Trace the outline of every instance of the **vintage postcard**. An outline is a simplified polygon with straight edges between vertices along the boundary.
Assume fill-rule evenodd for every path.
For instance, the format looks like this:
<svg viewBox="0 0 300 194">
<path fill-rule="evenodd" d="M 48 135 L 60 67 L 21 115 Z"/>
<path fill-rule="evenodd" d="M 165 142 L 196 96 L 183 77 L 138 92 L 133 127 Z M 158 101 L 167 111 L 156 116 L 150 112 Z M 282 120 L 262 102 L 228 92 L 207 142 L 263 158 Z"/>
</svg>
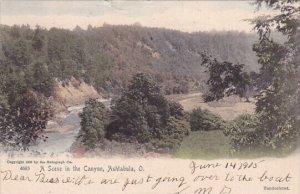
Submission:
<svg viewBox="0 0 300 194">
<path fill-rule="evenodd" d="M 210 1 L 160 1 L 156 0 L 124 1 L 109 0 L 101 1 L 12 1 L 0 0 L 0 194 L 111 194 L 300 194 L 300 159 L 299 142 L 300 120 L 300 4 L 298 0 Z"/>
</svg>

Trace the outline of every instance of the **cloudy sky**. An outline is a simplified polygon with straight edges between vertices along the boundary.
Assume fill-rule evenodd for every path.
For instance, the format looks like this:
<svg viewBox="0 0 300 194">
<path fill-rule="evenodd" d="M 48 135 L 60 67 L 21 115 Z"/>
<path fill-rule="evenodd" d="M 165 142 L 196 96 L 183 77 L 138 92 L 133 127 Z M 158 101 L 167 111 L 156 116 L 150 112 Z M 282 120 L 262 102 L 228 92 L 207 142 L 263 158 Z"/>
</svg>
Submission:
<svg viewBox="0 0 300 194">
<path fill-rule="evenodd" d="M 28 24 L 31 26 L 39 25 L 47 28 L 54 27 L 73 29 L 77 25 L 85 29 L 90 24 L 93 26 L 101 26 L 105 23 L 112 24 L 130 24 L 139 23 L 143 26 L 156 27 L 161 27 L 189 32 L 217 30 L 233 30 L 250 32 L 252 27 L 246 20 L 263 13 L 269 13 L 269 11 L 264 9 L 258 12 L 255 11 L 255 6 L 250 4 L 250 1 L 157 1 L 117 1 L 113 0 L 103 1 L 6 1 L 0 0 L 1 6 L 1 10 L 0 20 L 1 24 L 11 25 L 16 24 Z"/>
</svg>

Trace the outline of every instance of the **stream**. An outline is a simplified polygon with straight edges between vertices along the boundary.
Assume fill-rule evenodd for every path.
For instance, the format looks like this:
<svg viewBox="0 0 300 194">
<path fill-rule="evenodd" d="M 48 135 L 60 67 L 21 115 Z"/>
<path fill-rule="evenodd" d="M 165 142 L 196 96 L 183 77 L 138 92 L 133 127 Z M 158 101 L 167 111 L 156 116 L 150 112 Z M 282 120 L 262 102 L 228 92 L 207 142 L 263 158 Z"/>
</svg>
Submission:
<svg viewBox="0 0 300 194">
<path fill-rule="evenodd" d="M 73 106 L 68 108 L 67 112 L 62 114 L 59 121 L 49 121 L 45 130 L 46 141 L 39 139 L 34 145 L 30 146 L 28 152 L 34 155 L 53 155 L 70 152 L 70 149 L 76 138 L 80 129 L 80 119 L 79 114 L 85 106 L 83 105 L 79 105 L 77 106 Z M 110 107 L 110 99 L 102 99 L 98 101 L 103 103 L 106 107 Z"/>
</svg>

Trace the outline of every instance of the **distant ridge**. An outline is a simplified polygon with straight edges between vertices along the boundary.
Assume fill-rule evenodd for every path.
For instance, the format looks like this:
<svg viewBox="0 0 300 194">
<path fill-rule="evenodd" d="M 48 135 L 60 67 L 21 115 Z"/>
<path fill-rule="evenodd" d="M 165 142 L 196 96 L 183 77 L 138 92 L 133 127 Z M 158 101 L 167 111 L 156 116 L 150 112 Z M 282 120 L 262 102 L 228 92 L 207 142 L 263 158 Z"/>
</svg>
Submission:
<svg viewBox="0 0 300 194">
<path fill-rule="evenodd" d="M 203 82 L 206 77 L 201 66 L 201 53 L 205 52 L 221 60 L 246 64 L 246 71 L 257 71 L 259 67 L 255 54 L 252 50 L 252 43 L 257 40 L 256 35 L 233 31 L 223 32 L 203 32 L 189 33 L 161 28 L 154 28 L 144 27 L 137 25 L 112 25 L 106 24 L 101 27 L 95 27 L 89 26 L 86 31 L 77 26 L 74 30 L 68 30 L 55 28 L 47 29 L 39 28 L 37 32 L 26 25 L 9 27 L 4 25 L 0 26 L 2 37 L 3 49 L 1 49 L 0 56 L 5 59 L 9 57 L 8 53 L 18 40 L 15 36 L 25 40 L 26 48 L 29 52 L 30 58 L 29 65 L 37 59 L 42 60 L 46 63 L 52 76 L 61 80 L 70 79 L 73 77 L 85 80 L 85 82 L 94 86 L 97 90 L 102 91 L 115 92 L 126 86 L 132 75 L 141 72 L 152 74 L 165 88 L 170 93 L 184 93 L 186 88 L 203 88 L 205 84 Z M 41 49 L 33 49 L 34 45 L 40 41 L 42 45 Z M 9 59 L 12 65 L 16 65 L 12 59 Z"/>
</svg>

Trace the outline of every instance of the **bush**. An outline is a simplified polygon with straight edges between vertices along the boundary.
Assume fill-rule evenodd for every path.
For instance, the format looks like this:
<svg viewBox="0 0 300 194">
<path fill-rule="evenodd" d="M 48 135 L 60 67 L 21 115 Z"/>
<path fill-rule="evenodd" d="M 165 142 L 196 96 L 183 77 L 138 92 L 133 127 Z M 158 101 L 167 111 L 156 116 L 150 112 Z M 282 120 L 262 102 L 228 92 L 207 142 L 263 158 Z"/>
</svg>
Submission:
<svg viewBox="0 0 300 194">
<path fill-rule="evenodd" d="M 180 120 L 170 116 L 165 127 L 163 130 L 157 130 L 156 133 L 158 134 L 157 138 L 152 138 L 150 142 L 150 146 L 152 146 L 152 150 L 165 152 L 164 151 L 172 152 L 171 151 L 179 149 L 179 148 L 184 137 L 189 134 L 189 127 L 190 129 L 189 123 L 185 120 Z"/>
<path fill-rule="evenodd" d="M 127 143 L 123 142 L 111 141 L 105 138 L 102 144 L 94 150 L 97 156 L 106 156 L 104 157 L 110 156 L 114 156 L 118 155 L 124 157 L 135 157 L 142 156 L 146 153 L 146 149 L 144 145 L 136 143 Z"/>
<path fill-rule="evenodd" d="M 81 123 L 81 128 L 78 137 L 83 143 L 85 145 L 89 148 L 95 148 L 96 144 L 102 142 L 104 139 L 106 132 L 106 127 L 108 126 L 109 122 L 110 111 L 102 104 L 104 103 L 99 102 L 95 99 L 88 99 L 90 100 L 86 101 L 85 106 L 82 113 L 80 113 Z"/>
<path fill-rule="evenodd" d="M 289 137 L 291 132 L 288 128 L 292 126 L 288 124 L 289 120 L 286 121 L 287 125 L 285 126 L 278 126 L 278 128 L 284 127 L 286 133 L 275 134 L 272 130 L 265 128 L 264 124 L 261 120 L 261 114 L 246 114 L 242 115 L 230 122 L 228 124 L 224 133 L 227 137 L 228 135 L 231 139 L 231 150 L 232 154 L 241 154 L 245 155 L 250 154 L 257 154 L 263 155 L 270 154 L 275 154 L 288 153 L 296 147 L 297 137 L 298 137 L 296 131 L 290 139 Z"/>
<path fill-rule="evenodd" d="M 226 136 L 230 136 L 231 140 L 231 151 L 232 153 L 241 152 L 252 151 L 257 148 L 258 148 L 259 144 L 258 133 L 256 133 L 256 129 L 258 128 L 259 123 L 258 116 L 255 114 L 245 114 L 240 116 L 232 121 L 228 123 L 227 127 L 224 133 Z"/>
<path fill-rule="evenodd" d="M 194 109 L 190 115 L 190 120 L 191 130 L 194 131 L 202 130 L 203 131 L 217 130 L 224 129 L 224 127 L 225 121 L 220 117 L 214 114 L 207 110 L 203 110 L 200 108 L 196 108 L 198 109 Z"/>
<path fill-rule="evenodd" d="M 169 102 L 170 115 L 178 119 L 182 119 L 185 115 L 182 105 L 176 102 L 170 101 L 172 102 Z"/>
</svg>

